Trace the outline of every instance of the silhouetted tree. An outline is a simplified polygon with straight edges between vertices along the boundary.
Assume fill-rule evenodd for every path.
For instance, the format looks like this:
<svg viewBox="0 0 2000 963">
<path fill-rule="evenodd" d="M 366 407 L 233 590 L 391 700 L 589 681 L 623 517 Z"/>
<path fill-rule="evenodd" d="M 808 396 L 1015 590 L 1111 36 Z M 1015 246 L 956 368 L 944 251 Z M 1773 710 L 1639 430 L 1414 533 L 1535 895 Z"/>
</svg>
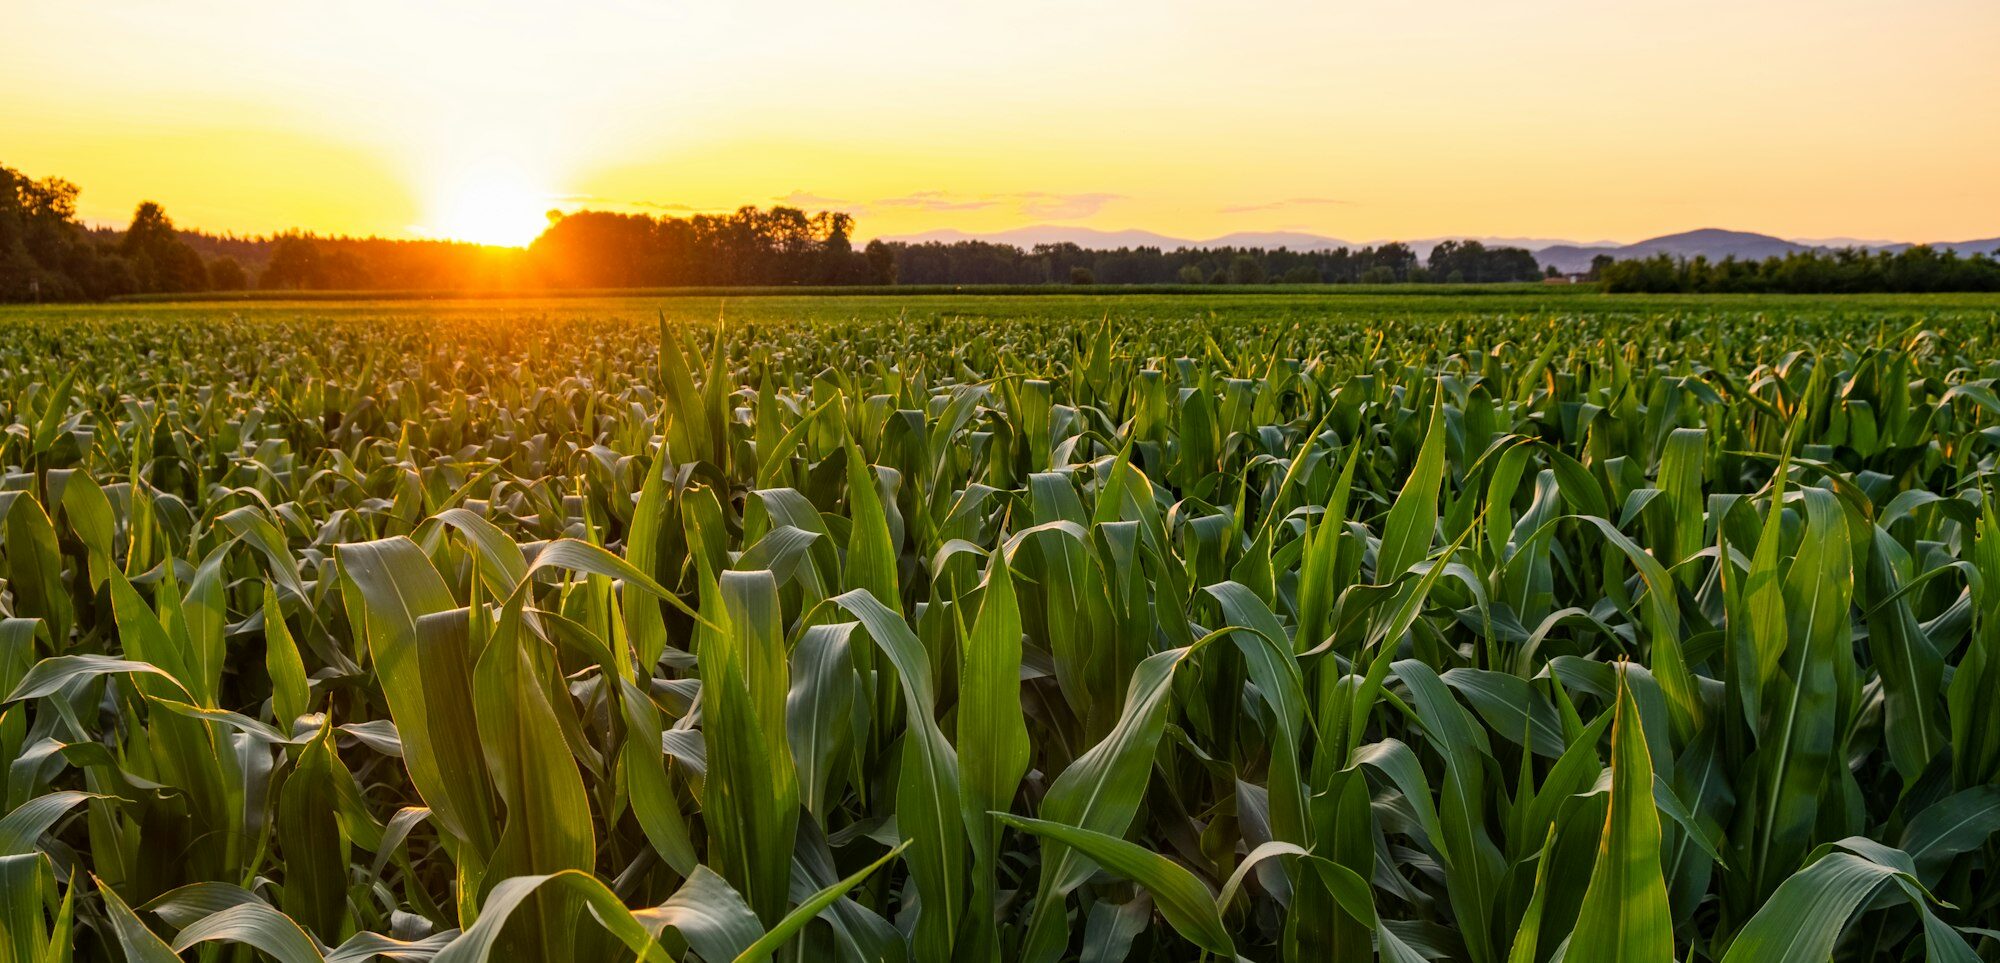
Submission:
<svg viewBox="0 0 2000 963">
<path fill-rule="evenodd" d="M 157 203 L 148 200 L 139 205 L 120 245 L 121 254 L 131 263 L 141 291 L 164 293 L 179 293 L 203 290 L 208 284 L 207 272 L 198 254 L 181 242 L 171 220 Z"/>
<path fill-rule="evenodd" d="M 841 211 L 809 214 L 799 208 L 780 206 L 765 210 L 747 206 L 727 215 L 696 215 L 687 219 L 588 211 L 558 216 L 528 249 L 528 260 L 544 283 L 560 287 L 635 287 L 744 284 L 759 285 L 888 283 L 884 278 L 893 276 L 893 258 L 871 244 L 870 253 L 857 253 L 852 246 L 854 219 Z"/>
<path fill-rule="evenodd" d="M 1530 281 L 1539 277 L 1539 268 L 1532 254 L 1524 249 L 1511 247 L 1489 248 L 1477 240 L 1456 241 L 1446 239 L 1432 249 L 1428 259 L 1428 276 L 1432 279 L 1442 278 L 1448 283 L 1468 283 Z"/>
<path fill-rule="evenodd" d="M 1894 253 L 1851 249 L 1829 252 L 1799 252 L 1754 262 L 1728 258 L 1713 263 L 1704 258 L 1678 259 L 1665 255 L 1610 262 L 1599 269 L 1606 290 L 1615 292 L 1692 293 L 1869 293 L 1947 291 L 2000 291 L 2000 261 L 1982 254 L 1962 258 L 1952 252 L 1919 245 Z"/>
<path fill-rule="evenodd" d="M 259 287 L 266 289 L 301 289 L 313 287 L 320 272 L 320 259 L 318 245 L 309 237 L 296 233 L 281 234 L 274 240 L 270 258 L 259 279 Z"/>
<path fill-rule="evenodd" d="M 1267 277 L 1261 260 L 1250 254 L 1242 253 L 1231 259 L 1228 270 L 1229 284 L 1252 284 L 1263 283 Z"/>
<path fill-rule="evenodd" d="M 207 263 L 208 289 L 220 291 L 234 291 L 244 289 L 247 285 L 247 275 L 240 263 L 234 259 L 226 256 L 213 259 Z"/>
<path fill-rule="evenodd" d="M 895 253 L 887 244 L 878 239 L 870 241 L 864 252 L 868 268 L 869 283 L 887 285 L 897 283 L 897 265 Z"/>
</svg>

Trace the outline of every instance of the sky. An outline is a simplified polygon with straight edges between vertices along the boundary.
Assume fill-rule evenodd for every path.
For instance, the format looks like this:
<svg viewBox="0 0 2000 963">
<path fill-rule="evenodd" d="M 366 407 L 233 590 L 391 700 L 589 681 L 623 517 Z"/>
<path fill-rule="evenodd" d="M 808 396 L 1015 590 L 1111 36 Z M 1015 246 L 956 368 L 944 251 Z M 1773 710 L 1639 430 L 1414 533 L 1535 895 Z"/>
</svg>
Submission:
<svg viewBox="0 0 2000 963">
<path fill-rule="evenodd" d="M 1354 240 L 1472 235 L 1630 241 L 1694 227 L 1724 227 L 1804 238 L 1955 240 L 2000 236 L 2000 2 L 1982 0 L 1688 0 L 1670 5 L 1574 0 L 1433 0 L 1419 4 L 1255 0 L 960 3 L 624 0 L 341 0 L 206 0 L 172 5 L 123 0 L 0 1 L 0 165 L 81 185 L 80 213 L 89 221 L 123 224 L 139 200 L 158 200 L 181 226 L 251 234 L 287 229 L 521 243 L 535 234 L 552 208 L 683 214 L 781 202 L 854 212 L 864 238 L 952 227 L 977 233 L 1046 222 L 1204 238 L 1236 231 L 1303 230 Z"/>
</svg>

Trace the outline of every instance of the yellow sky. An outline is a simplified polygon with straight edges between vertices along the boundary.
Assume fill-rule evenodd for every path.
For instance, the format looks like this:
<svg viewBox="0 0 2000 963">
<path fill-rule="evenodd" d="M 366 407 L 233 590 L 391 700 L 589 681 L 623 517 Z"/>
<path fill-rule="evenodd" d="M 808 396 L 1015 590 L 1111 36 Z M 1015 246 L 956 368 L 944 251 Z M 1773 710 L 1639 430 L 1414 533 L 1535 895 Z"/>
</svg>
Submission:
<svg viewBox="0 0 2000 963">
<path fill-rule="evenodd" d="M 1707 225 L 1797 236 L 1951 240 L 2000 235 L 2000 4 L 1989 0 L 1692 0 L 1668 5 L 1576 0 L 1361 2 L 1009 2 L 1004 4 L 633 0 L 391 2 L 15 0 L 0 22 L 0 164 L 79 182 L 87 219 L 122 223 L 140 199 L 160 200 L 181 225 L 254 233 L 299 226 L 336 233 L 531 237 L 545 209 L 711 210 L 784 199 L 856 211 L 865 237 L 951 227 L 982 232 L 1047 221 L 1202 238 L 1237 230 L 1305 230 L 1358 240 L 1462 234 L 1628 240 Z"/>
</svg>

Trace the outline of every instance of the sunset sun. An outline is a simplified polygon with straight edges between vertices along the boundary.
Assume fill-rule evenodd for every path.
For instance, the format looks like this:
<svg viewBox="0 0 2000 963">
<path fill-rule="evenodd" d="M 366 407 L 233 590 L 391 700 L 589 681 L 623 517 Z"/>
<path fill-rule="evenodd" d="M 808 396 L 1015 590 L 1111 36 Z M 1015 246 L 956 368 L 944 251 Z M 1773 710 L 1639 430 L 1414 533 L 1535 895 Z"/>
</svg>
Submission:
<svg viewBox="0 0 2000 963">
<path fill-rule="evenodd" d="M 436 237 L 492 245 L 525 247 L 548 225 L 547 212 L 551 206 L 550 193 L 519 169 L 501 162 L 478 164 L 458 172 L 434 188 L 432 206 L 423 227 L 426 234 Z"/>
</svg>

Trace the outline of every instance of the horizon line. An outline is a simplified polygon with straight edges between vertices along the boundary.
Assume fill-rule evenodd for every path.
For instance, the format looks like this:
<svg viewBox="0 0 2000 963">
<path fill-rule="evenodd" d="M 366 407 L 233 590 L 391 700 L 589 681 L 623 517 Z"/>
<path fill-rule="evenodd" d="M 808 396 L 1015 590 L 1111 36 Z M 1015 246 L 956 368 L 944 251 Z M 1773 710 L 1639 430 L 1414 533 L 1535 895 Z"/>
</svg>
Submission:
<svg viewBox="0 0 2000 963">
<path fill-rule="evenodd" d="M 978 241 L 1029 246 L 1003 236 L 1033 230 L 1068 231 L 1105 237 L 1134 234 L 1148 235 L 1178 247 L 1201 248 L 1232 245 L 1220 243 L 1244 235 L 1291 235 L 1339 247 L 1376 247 L 1393 243 L 1434 245 L 1445 241 L 1534 242 L 1527 250 L 1538 251 L 1559 247 L 1615 249 L 1707 231 L 1757 236 L 1801 245 L 1834 249 L 1841 247 L 1944 246 L 2000 240 L 2000 228 L 1992 236 L 1957 239 L 1905 240 L 1847 235 L 1800 237 L 1746 229 L 1705 226 L 1680 229 L 1629 240 L 1602 238 L 1592 240 L 1493 233 L 1451 233 L 1409 237 L 1345 238 L 1304 228 L 1261 228 L 1238 230 L 1203 238 L 1181 237 L 1142 227 L 1103 228 L 1057 221 L 1036 221 L 1001 229 L 974 231 L 951 226 L 869 235 L 855 234 L 856 244 L 874 241 L 909 243 Z M 407 234 L 329 232 L 299 225 L 267 232 L 246 232 L 175 223 L 175 230 L 214 238 L 266 243 L 282 235 L 296 233 L 323 239 L 450 243 L 497 249 L 527 250 L 528 244 L 502 244 L 413 231 Z M 744 207 L 794 206 L 745 204 L 735 208 L 660 214 L 591 207 L 561 212 L 564 217 L 588 212 L 681 219 L 701 215 L 726 215 Z M 130 225 L 79 216 L 79 222 L 90 231 L 124 232 Z M 1167 246 L 1141 242 L 1118 244 L 1122 247 Z M 929 236 L 947 234 L 958 236 L 948 239 Z M 826 211 L 853 214 L 830 207 Z M 1088 249 L 1092 245 L 1071 241 Z"/>
</svg>

